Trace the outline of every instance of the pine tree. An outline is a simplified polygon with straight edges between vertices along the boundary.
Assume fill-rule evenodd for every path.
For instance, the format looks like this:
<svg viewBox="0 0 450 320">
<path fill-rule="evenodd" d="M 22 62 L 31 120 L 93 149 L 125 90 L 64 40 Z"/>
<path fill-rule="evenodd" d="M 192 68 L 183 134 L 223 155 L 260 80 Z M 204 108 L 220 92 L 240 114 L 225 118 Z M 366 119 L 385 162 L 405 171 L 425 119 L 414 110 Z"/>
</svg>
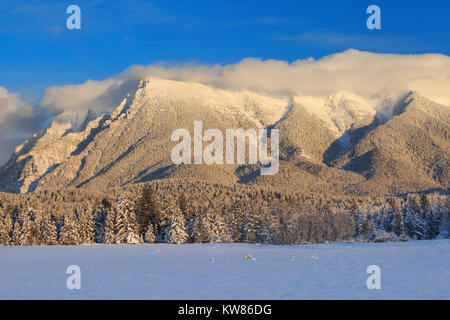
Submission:
<svg viewBox="0 0 450 320">
<path fill-rule="evenodd" d="M 66 245 L 77 245 L 81 244 L 82 240 L 81 238 L 80 240 L 80 226 L 78 220 L 76 216 L 72 214 L 64 217 L 64 223 L 61 230 L 61 244 Z"/>
<path fill-rule="evenodd" d="M 182 212 L 185 217 L 188 215 L 187 200 L 185 194 L 182 192 L 181 192 L 177 201 L 178 206 Z"/>
<path fill-rule="evenodd" d="M 403 216 L 397 203 L 395 199 L 392 198 L 388 200 L 388 203 L 390 207 L 390 212 L 393 216 L 393 230 L 396 235 L 399 236 L 404 232 Z"/>
<path fill-rule="evenodd" d="M 245 215 L 244 229 L 243 236 L 245 242 L 248 243 L 256 243 L 258 234 L 258 222 L 259 218 L 256 210 L 248 210 Z"/>
<path fill-rule="evenodd" d="M 431 205 L 430 205 L 427 210 L 428 212 L 426 219 L 427 217 L 427 239 L 435 239 L 440 233 L 440 220 L 442 215 L 438 207 L 431 207 Z"/>
<path fill-rule="evenodd" d="M 361 209 L 359 204 L 354 198 L 350 207 L 349 212 L 351 216 L 354 221 L 354 224 L 355 228 L 354 233 L 357 234 L 357 228 L 359 220 Z"/>
<path fill-rule="evenodd" d="M 136 216 L 134 210 L 134 202 L 127 196 L 120 200 L 117 206 L 116 221 L 116 226 L 117 230 L 116 237 L 116 243 L 122 243 L 135 244 L 140 243 L 139 226 L 136 220 Z"/>
<path fill-rule="evenodd" d="M 20 245 L 21 236 L 22 230 L 22 226 L 23 220 L 21 212 L 17 212 L 14 214 L 13 223 L 12 234 L 11 239 L 11 243 L 16 246 Z"/>
<path fill-rule="evenodd" d="M 110 202 L 106 199 L 104 198 L 101 203 L 99 207 L 97 209 L 94 216 L 94 241 L 97 243 L 105 243 L 106 241 L 106 230 L 107 212 L 110 210 L 111 206 Z"/>
<path fill-rule="evenodd" d="M 417 200 L 415 196 L 414 196 L 410 198 L 411 203 L 411 207 L 413 211 L 413 213 L 416 219 L 416 237 L 418 240 L 422 240 L 426 238 L 426 235 L 428 231 L 427 229 L 426 218 L 426 214 L 422 209 Z"/>
<path fill-rule="evenodd" d="M 415 197 L 410 197 L 407 202 L 404 222 L 406 231 L 408 235 L 412 238 L 418 240 L 423 240 L 426 236 L 426 224 L 423 219 L 421 207 L 419 205 Z"/>
<path fill-rule="evenodd" d="M 126 213 L 122 208 L 123 206 L 122 201 L 118 203 L 118 207 L 115 209 L 117 210 L 116 215 L 116 243 L 119 244 L 126 243 L 127 233 L 128 233 L 127 222 L 127 218 Z"/>
<path fill-rule="evenodd" d="M 179 244 L 186 243 L 187 239 L 187 234 L 185 228 L 185 219 L 183 214 L 181 210 L 178 206 L 170 206 L 168 210 L 169 210 L 169 220 L 165 227 L 165 237 L 164 242 L 172 244 Z"/>
<path fill-rule="evenodd" d="M 374 224 L 373 223 L 370 219 L 366 213 L 363 213 L 359 224 L 358 231 L 358 235 L 365 236 L 370 236 L 375 230 Z"/>
<path fill-rule="evenodd" d="M 7 222 L 6 215 L 1 205 L 0 208 L 0 245 L 4 246 L 9 245 L 10 241 L 10 237 L 9 235 L 10 231 L 10 227 Z"/>
<path fill-rule="evenodd" d="M 243 226 L 245 217 L 244 214 L 244 207 L 241 201 L 235 200 L 234 200 L 232 205 L 231 208 L 229 225 L 233 242 L 241 242 L 243 237 Z"/>
<path fill-rule="evenodd" d="M 198 219 L 196 210 L 192 213 L 188 214 L 187 218 L 186 219 L 186 232 L 188 237 L 186 242 L 193 243 L 195 242 L 195 227 L 197 219 Z"/>
<path fill-rule="evenodd" d="M 33 227 L 33 222 L 31 219 L 31 214 L 30 210 L 26 210 L 28 211 L 21 217 L 22 222 L 20 227 L 18 243 L 21 246 L 26 246 L 35 245 L 37 239 L 35 240 L 36 233 Z"/>
<path fill-rule="evenodd" d="M 142 189 L 141 194 L 137 202 L 136 210 L 137 214 L 137 221 L 139 225 L 139 230 L 140 234 L 144 234 L 147 230 L 150 223 L 154 226 L 155 230 L 155 234 L 159 232 L 161 227 L 162 213 L 161 205 L 159 200 L 153 187 L 149 184 L 145 184 Z"/>
<path fill-rule="evenodd" d="M 432 209 L 437 216 L 438 216 L 439 224 L 437 229 L 439 230 L 438 233 L 437 238 L 444 239 L 450 236 L 450 207 L 448 207 L 449 202 L 447 197 L 447 208 L 446 205 L 445 198 L 439 197 L 435 203 L 434 202 L 433 207 Z M 432 229 L 435 229 L 434 225 Z"/>
<path fill-rule="evenodd" d="M 147 229 L 146 233 L 145 231 L 145 235 L 144 239 L 146 243 L 154 243 L 155 241 L 155 235 L 153 226 L 150 222 Z"/>
<path fill-rule="evenodd" d="M 257 242 L 259 243 L 266 244 L 270 243 L 271 239 L 271 235 L 270 228 L 272 221 L 271 223 L 272 218 L 269 211 L 267 207 L 261 207 L 260 210 L 257 231 Z"/>
<path fill-rule="evenodd" d="M 81 243 L 84 244 L 90 244 L 94 243 L 94 218 L 91 213 L 89 206 L 85 203 L 82 205 L 86 207 L 82 209 L 82 212 L 79 217 L 80 237 Z"/>
<path fill-rule="evenodd" d="M 4 213 L 3 226 L 1 230 L 0 231 L 0 235 L 2 239 L 2 243 L 6 245 L 10 245 L 12 241 L 13 225 L 12 219 L 10 214 L 9 214 L 7 210 L 5 210 Z"/>
<path fill-rule="evenodd" d="M 142 242 L 139 230 L 139 226 L 137 222 L 136 216 L 134 210 L 130 210 L 127 219 L 127 228 L 128 226 L 127 233 L 127 241 L 125 241 L 129 244 L 138 244 Z"/>
<path fill-rule="evenodd" d="M 409 203 L 405 205 L 403 214 L 404 218 L 404 230 L 407 236 L 411 238 L 415 238 L 416 234 L 417 223 L 416 218 L 409 204 Z"/>
<path fill-rule="evenodd" d="M 282 218 L 278 215 L 274 213 L 269 221 L 268 230 L 267 235 L 268 233 L 269 237 L 268 242 L 274 244 L 281 244 L 282 242 L 282 237 L 281 233 L 282 229 L 282 222 L 283 224 Z"/>
<path fill-rule="evenodd" d="M 422 193 L 420 197 L 420 206 L 423 213 L 426 214 L 429 210 L 431 205 L 429 200 L 426 194 Z"/>
<path fill-rule="evenodd" d="M 45 245 L 53 245 L 57 244 L 57 239 L 58 237 L 56 225 L 51 221 L 51 219 L 44 217 L 40 222 L 40 230 L 42 242 Z"/>
<path fill-rule="evenodd" d="M 194 242 L 197 243 L 205 243 L 209 242 L 210 238 L 210 233 L 211 227 L 210 222 L 208 218 L 207 212 L 198 212 L 195 220 L 194 231 Z"/>
<path fill-rule="evenodd" d="M 117 234 L 116 221 L 116 217 L 115 210 L 112 210 L 110 207 L 105 215 L 106 216 L 105 227 L 105 243 L 109 244 L 113 244 L 117 243 L 116 234 Z"/>
<path fill-rule="evenodd" d="M 205 221 L 204 226 L 209 226 L 209 228 L 204 231 L 205 237 L 204 241 L 210 243 L 228 243 L 233 242 L 227 225 L 223 217 L 220 213 L 215 213 L 212 209 L 208 209 L 204 217 Z"/>
</svg>

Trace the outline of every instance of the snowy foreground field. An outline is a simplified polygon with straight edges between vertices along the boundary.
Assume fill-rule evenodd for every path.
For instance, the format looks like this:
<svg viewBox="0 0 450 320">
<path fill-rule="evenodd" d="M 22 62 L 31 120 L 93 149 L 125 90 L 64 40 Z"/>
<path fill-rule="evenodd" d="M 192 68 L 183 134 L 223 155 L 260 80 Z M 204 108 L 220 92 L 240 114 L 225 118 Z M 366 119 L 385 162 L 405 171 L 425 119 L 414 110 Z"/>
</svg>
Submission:
<svg viewBox="0 0 450 320">
<path fill-rule="evenodd" d="M 450 299 L 450 240 L 398 243 L 360 244 L 331 244 L 300 246 L 220 245 L 135 245 L 59 247 L 0 247 L 0 299 Z M 69 290 L 66 286 L 68 265 L 78 265 L 81 270 L 81 290 Z M 365 272 L 369 265 L 378 265 L 381 269 L 381 290 L 369 290 L 365 283 L 370 275 Z M 249 253 L 255 260 L 244 260 Z"/>
</svg>

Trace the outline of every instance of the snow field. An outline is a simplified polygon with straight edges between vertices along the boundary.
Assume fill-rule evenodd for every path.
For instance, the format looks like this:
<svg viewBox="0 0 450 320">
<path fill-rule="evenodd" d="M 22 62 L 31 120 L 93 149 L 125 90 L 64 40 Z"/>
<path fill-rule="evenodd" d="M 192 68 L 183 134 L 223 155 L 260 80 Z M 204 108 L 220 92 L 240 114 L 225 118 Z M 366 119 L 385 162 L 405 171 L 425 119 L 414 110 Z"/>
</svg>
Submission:
<svg viewBox="0 0 450 320">
<path fill-rule="evenodd" d="M 450 240 L 437 240 L 391 243 L 324 244 L 300 246 L 274 246 L 231 244 L 198 244 L 176 245 L 157 244 L 147 245 L 104 245 L 36 247 L 0 247 L 0 299 L 306 299 L 450 299 Z M 81 270 L 81 290 L 69 290 L 66 286 L 67 275 L 66 270 L 69 265 L 78 265 Z M 381 290 L 369 290 L 365 284 L 369 275 L 365 272 L 370 264 L 381 267 Z"/>
</svg>

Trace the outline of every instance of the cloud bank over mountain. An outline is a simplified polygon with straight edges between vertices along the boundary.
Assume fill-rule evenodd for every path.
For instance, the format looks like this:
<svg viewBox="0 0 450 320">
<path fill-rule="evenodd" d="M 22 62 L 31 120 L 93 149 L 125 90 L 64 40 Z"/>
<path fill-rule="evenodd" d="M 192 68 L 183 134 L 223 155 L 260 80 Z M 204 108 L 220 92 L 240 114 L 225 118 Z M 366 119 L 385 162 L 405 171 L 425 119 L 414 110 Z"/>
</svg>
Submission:
<svg viewBox="0 0 450 320">
<path fill-rule="evenodd" d="M 20 143 L 26 138 L 38 130 L 41 119 L 40 113 L 32 106 L 22 101 L 21 100 L 18 94 L 10 93 L 5 87 L 0 87 L 0 158 L 0 164 L 4 163 L 9 157 L 14 147 Z"/>
<path fill-rule="evenodd" d="M 416 91 L 422 95 L 442 104 L 450 106 L 450 56 L 439 54 L 404 55 L 364 52 L 352 49 L 316 60 L 312 58 L 297 61 L 290 63 L 278 60 L 264 60 L 253 58 L 245 59 L 235 64 L 223 65 L 197 65 L 193 64 L 171 65 L 160 63 L 147 66 L 138 65 L 132 66 L 119 74 L 101 81 L 90 80 L 82 84 L 50 87 L 46 91 L 38 109 L 20 101 L 18 96 L 7 92 L 5 88 L 0 88 L 0 107 L 3 115 L 0 121 L 1 127 L 0 132 L 5 137 L 0 145 L 0 164 L 8 157 L 17 141 L 37 127 L 37 115 L 45 111 L 56 113 L 67 111 L 84 114 L 89 110 L 96 112 L 109 112 L 115 109 L 122 99 L 128 94 L 133 95 L 141 79 L 150 77 L 197 82 L 227 90 L 250 90 L 266 94 L 288 96 L 292 95 L 323 98 L 329 95 L 344 92 L 360 97 L 375 104 L 387 97 L 398 96 L 410 90 Z"/>
<path fill-rule="evenodd" d="M 175 80 L 198 82 L 224 89 L 239 90 L 249 90 L 280 95 L 305 95 L 321 97 L 340 92 L 349 92 L 365 98 L 375 98 L 381 95 L 393 95 L 406 91 L 413 90 L 440 103 L 450 105 L 450 57 L 439 54 L 405 55 L 389 54 L 378 54 L 353 50 L 348 50 L 344 52 L 328 56 L 318 60 L 311 58 L 288 63 L 284 61 L 249 58 L 235 64 L 206 66 L 202 65 L 187 65 L 169 66 L 161 64 L 145 66 L 132 66 L 119 75 L 100 81 L 89 81 L 83 84 L 73 86 L 53 87 L 48 89 L 42 102 L 43 106 L 56 111 L 77 110 L 88 108 L 106 111 L 116 108 L 110 101 L 116 97 L 131 92 L 136 82 L 147 77 L 154 77 Z"/>
</svg>

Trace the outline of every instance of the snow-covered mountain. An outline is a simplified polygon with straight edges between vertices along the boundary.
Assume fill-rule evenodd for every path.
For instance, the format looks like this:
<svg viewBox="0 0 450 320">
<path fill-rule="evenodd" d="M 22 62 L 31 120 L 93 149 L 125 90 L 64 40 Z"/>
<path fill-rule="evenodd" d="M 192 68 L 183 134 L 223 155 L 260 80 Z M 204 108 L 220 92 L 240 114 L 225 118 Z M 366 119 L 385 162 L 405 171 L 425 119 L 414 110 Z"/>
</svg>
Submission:
<svg viewBox="0 0 450 320">
<path fill-rule="evenodd" d="M 40 188 L 67 187 L 107 188 L 158 179 L 188 179 L 216 181 L 220 183 L 256 183 L 303 190 L 343 193 L 390 193 L 449 188 L 450 142 L 450 112 L 448 107 L 433 102 L 415 93 L 410 93 L 402 97 L 362 98 L 348 92 L 334 93 L 322 98 L 304 96 L 276 97 L 249 91 L 228 91 L 197 83 L 150 78 L 141 81 L 134 95 L 125 96 L 112 113 L 89 114 L 64 113 L 58 116 L 49 127 L 17 147 L 8 163 L 0 169 L 0 190 L 10 192 L 28 192 Z M 280 130 L 281 161 L 279 175 L 263 177 L 255 174 L 256 168 L 252 166 L 224 165 L 190 165 L 174 166 L 170 158 L 171 150 L 176 143 L 170 141 L 171 134 L 175 129 L 184 128 L 193 133 L 193 122 L 201 119 L 204 129 L 262 128 L 274 127 Z"/>
</svg>

